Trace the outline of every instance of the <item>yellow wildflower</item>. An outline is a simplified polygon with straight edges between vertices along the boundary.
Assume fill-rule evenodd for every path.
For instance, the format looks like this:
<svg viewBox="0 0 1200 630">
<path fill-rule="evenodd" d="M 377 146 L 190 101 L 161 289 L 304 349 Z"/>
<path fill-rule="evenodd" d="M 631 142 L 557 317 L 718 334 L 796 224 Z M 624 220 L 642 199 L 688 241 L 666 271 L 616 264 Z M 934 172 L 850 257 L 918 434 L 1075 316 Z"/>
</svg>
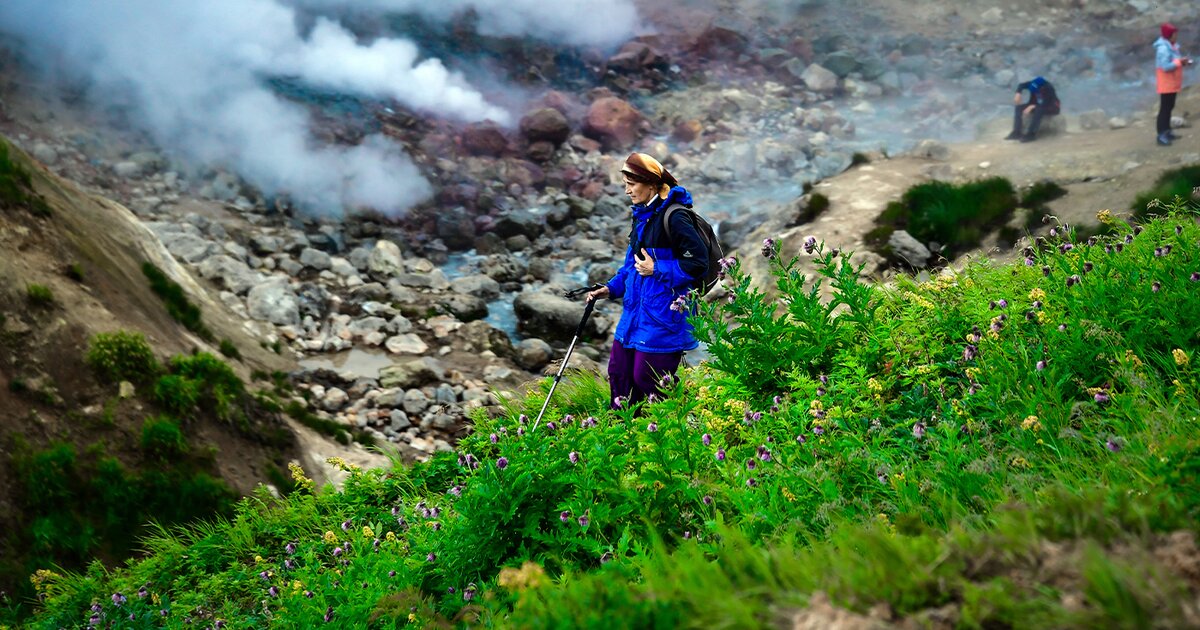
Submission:
<svg viewBox="0 0 1200 630">
<path fill-rule="evenodd" d="M 396 536 L 393 531 L 388 531 L 385 536 L 385 540 L 389 542 L 395 542 L 396 540 Z"/>
<path fill-rule="evenodd" d="M 332 457 L 327 458 L 326 462 L 336 467 L 343 472 L 354 472 L 360 470 L 358 466 L 354 464 L 346 462 L 342 457 Z"/>
<path fill-rule="evenodd" d="M 258 564 L 262 563 L 264 559 L 261 555 L 257 555 L 254 557 L 254 561 L 257 565 Z"/>
<path fill-rule="evenodd" d="M 53 571 L 46 569 L 37 569 L 30 577 L 30 581 L 34 587 L 36 592 L 43 594 L 48 587 L 50 582 L 53 582 L 61 576 Z"/>
<path fill-rule="evenodd" d="M 303 587 L 303 586 L 302 582 L 298 580 L 294 580 L 292 584 L 293 591 L 300 591 Z"/>
<path fill-rule="evenodd" d="M 796 497 L 786 486 L 781 488 L 781 494 L 790 502 L 796 502 Z"/>
<path fill-rule="evenodd" d="M 968 367 L 965 371 L 966 376 L 973 381 L 978 379 L 978 377 L 981 371 L 978 367 Z M 956 403 L 959 401 L 955 400 L 954 402 Z"/>
<path fill-rule="evenodd" d="M 1113 222 L 1114 218 L 1111 209 L 1103 209 L 1096 214 L 1097 220 L 1104 224 L 1109 224 Z"/>
<path fill-rule="evenodd" d="M 1040 431 L 1042 427 L 1036 415 L 1028 415 L 1023 421 L 1021 427 L 1025 430 Z"/>
<path fill-rule="evenodd" d="M 152 593 L 151 596 L 151 600 L 153 604 L 157 606 L 161 604 L 161 599 L 158 593 Z"/>
<path fill-rule="evenodd" d="M 1019 469 L 1025 469 L 1030 467 L 1029 463 L 1022 457 L 1017 456 L 1012 458 L 1009 463 L 1011 467 Z"/>
<path fill-rule="evenodd" d="M 415 614 L 410 612 L 408 616 L 408 622 L 413 623 L 411 622 L 415 622 L 417 618 Z"/>
<path fill-rule="evenodd" d="M 1172 351 L 1172 354 L 1176 365 L 1181 367 L 1189 364 L 1190 359 L 1187 353 L 1183 349 L 1177 348 Z"/>
<path fill-rule="evenodd" d="M 1035 312 L 1035 317 L 1039 323 L 1044 323 L 1046 318 L 1045 311 L 1039 310 Z"/>
<path fill-rule="evenodd" d="M 375 535 L 372 529 L 368 526 L 363 526 L 362 533 L 364 538 L 374 538 Z"/>
<path fill-rule="evenodd" d="M 498 578 L 498 584 L 505 589 L 517 591 L 542 586 L 548 582 L 544 569 L 539 564 L 527 560 L 519 569 L 508 567 L 501 569 Z"/>
<path fill-rule="evenodd" d="M 1134 368 L 1139 368 L 1143 366 L 1142 362 L 1133 351 L 1127 349 L 1125 355 L 1126 361 L 1132 363 Z"/>
<path fill-rule="evenodd" d="M 1030 300 L 1044 300 L 1046 297 L 1044 290 L 1039 287 L 1036 287 L 1032 290 L 1031 290 L 1028 296 Z"/>
<path fill-rule="evenodd" d="M 289 470 L 296 485 L 297 489 L 312 492 L 315 487 L 314 481 L 306 476 L 302 467 L 297 462 L 290 462 L 288 465 Z"/>
<path fill-rule="evenodd" d="M 1000 336 L 998 332 L 994 330 L 989 329 L 987 333 L 988 338 L 994 341 L 999 340 Z"/>
<path fill-rule="evenodd" d="M 873 377 L 869 378 L 867 383 L 869 390 L 875 393 L 881 393 L 883 390 L 883 386 Z"/>
<path fill-rule="evenodd" d="M 326 531 L 323 537 L 324 542 L 330 544 L 334 544 L 338 543 L 338 538 L 336 534 L 332 531 Z"/>
</svg>

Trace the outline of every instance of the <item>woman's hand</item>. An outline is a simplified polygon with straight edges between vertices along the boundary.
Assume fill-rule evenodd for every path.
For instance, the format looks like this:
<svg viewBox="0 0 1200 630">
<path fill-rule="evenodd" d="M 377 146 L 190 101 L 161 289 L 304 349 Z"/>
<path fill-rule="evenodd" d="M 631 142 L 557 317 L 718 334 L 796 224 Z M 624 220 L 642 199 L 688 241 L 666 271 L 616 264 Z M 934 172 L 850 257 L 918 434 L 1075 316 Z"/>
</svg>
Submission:
<svg viewBox="0 0 1200 630">
<path fill-rule="evenodd" d="M 593 301 L 602 298 L 607 298 L 610 294 L 610 290 L 606 285 L 600 288 L 587 293 L 586 297 L 586 301 Z"/>
<path fill-rule="evenodd" d="M 1015 105 L 1019 105 L 1021 102 L 1021 93 L 1017 91 L 1014 95 L 1014 97 L 1013 101 Z"/>
<path fill-rule="evenodd" d="M 635 256 L 635 268 L 641 276 L 651 276 L 654 272 L 654 260 L 645 248 L 642 248 L 640 257 Z"/>
</svg>

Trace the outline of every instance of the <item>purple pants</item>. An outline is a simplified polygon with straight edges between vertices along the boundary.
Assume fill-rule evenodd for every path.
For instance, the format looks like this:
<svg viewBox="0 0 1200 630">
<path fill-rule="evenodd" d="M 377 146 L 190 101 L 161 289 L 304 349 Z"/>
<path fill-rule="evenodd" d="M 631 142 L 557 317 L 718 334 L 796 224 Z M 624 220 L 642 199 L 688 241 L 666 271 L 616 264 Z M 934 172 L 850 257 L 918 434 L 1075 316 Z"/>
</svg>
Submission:
<svg viewBox="0 0 1200 630">
<path fill-rule="evenodd" d="M 614 339 L 608 369 L 612 406 L 617 409 L 616 400 L 620 396 L 626 399 L 626 407 L 646 399 L 651 393 L 661 397 L 660 381 L 664 375 L 674 375 L 682 359 L 683 352 L 663 353 L 648 353 L 624 348 L 620 342 Z"/>
</svg>

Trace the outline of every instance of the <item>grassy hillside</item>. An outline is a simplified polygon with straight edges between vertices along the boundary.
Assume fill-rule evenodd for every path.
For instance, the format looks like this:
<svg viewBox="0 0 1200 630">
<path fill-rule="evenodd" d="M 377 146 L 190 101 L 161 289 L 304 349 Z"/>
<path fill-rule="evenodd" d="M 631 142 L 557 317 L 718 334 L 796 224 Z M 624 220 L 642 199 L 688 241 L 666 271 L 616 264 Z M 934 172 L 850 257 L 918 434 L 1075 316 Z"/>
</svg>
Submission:
<svg viewBox="0 0 1200 630">
<path fill-rule="evenodd" d="M 810 240 L 802 250 L 818 259 L 819 278 L 803 278 L 770 241 L 763 245 L 783 299 L 773 304 L 729 261 L 729 298 L 696 305 L 696 331 L 708 344 L 713 360 L 681 374 L 666 399 L 638 409 L 606 411 L 606 385 L 598 375 L 574 374 L 557 392 L 546 424 L 533 431 L 527 418 L 541 406 L 543 392 L 532 392 L 496 417 L 481 417 L 458 451 L 408 469 L 354 471 L 342 492 L 316 488 L 297 470 L 297 491 L 280 500 L 263 493 L 240 502 L 235 519 L 182 530 L 162 529 L 144 542 L 149 556 L 119 571 L 41 572 L 32 577 L 41 599 L 33 627 L 449 627 L 460 625 L 531 628 L 818 627 L 857 620 L 864 627 L 1196 627 L 1200 556 L 1195 542 L 1200 503 L 1197 364 L 1200 347 L 1200 228 L 1195 210 L 1178 202 L 1169 215 L 1134 227 L 1101 212 L 1114 235 L 1076 243 L 1068 228 L 1026 250 L 1024 263 L 1000 267 L 981 261 L 923 284 L 902 281 L 887 289 L 859 283 L 850 256 Z"/>
</svg>

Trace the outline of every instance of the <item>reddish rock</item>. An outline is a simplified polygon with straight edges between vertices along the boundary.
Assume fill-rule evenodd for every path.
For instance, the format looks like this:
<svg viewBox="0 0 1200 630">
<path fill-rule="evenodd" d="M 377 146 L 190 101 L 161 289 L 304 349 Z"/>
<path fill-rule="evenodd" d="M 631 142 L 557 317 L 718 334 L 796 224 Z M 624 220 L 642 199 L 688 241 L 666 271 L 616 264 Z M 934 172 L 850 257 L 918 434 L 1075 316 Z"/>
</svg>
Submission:
<svg viewBox="0 0 1200 630">
<path fill-rule="evenodd" d="M 554 154 L 555 148 L 555 144 L 545 141 L 532 142 L 527 148 L 525 154 L 527 158 L 534 162 L 543 163 L 550 161 Z"/>
<path fill-rule="evenodd" d="M 600 142 L 605 149 L 625 149 L 631 147 L 640 137 L 644 117 L 639 111 L 627 102 L 615 97 L 606 97 L 595 101 L 588 110 L 583 130 L 585 135 Z"/>
<path fill-rule="evenodd" d="M 522 135 L 531 143 L 546 142 L 551 144 L 552 148 L 561 145 L 570 135 L 570 126 L 565 115 L 557 109 L 547 107 L 532 111 L 522 117 L 519 126 Z"/>
<path fill-rule="evenodd" d="M 671 135 L 671 139 L 678 142 L 689 143 L 695 141 L 699 136 L 703 128 L 703 124 L 698 120 L 692 119 L 679 122 L 674 128 Z"/>
<path fill-rule="evenodd" d="M 598 152 L 601 148 L 600 143 L 592 139 L 579 135 L 570 137 L 569 142 L 570 146 L 576 150 L 585 153 L 589 153 Z"/>
<path fill-rule="evenodd" d="M 472 155 L 498 157 L 502 155 L 507 151 L 508 145 L 507 139 L 502 131 L 496 124 L 489 121 L 478 123 L 472 123 L 462 132 L 461 141 L 463 149 Z"/>
<path fill-rule="evenodd" d="M 708 28 L 696 34 L 690 50 L 690 54 L 713 60 L 734 60 L 747 50 L 748 40 L 746 36 L 736 31 L 720 26 L 709 26 Z"/>
<path fill-rule="evenodd" d="M 606 65 L 609 70 L 626 73 L 637 73 L 650 68 L 664 69 L 670 64 L 667 56 L 652 46 L 642 41 L 629 41 L 617 53 L 608 59 Z"/>
</svg>

